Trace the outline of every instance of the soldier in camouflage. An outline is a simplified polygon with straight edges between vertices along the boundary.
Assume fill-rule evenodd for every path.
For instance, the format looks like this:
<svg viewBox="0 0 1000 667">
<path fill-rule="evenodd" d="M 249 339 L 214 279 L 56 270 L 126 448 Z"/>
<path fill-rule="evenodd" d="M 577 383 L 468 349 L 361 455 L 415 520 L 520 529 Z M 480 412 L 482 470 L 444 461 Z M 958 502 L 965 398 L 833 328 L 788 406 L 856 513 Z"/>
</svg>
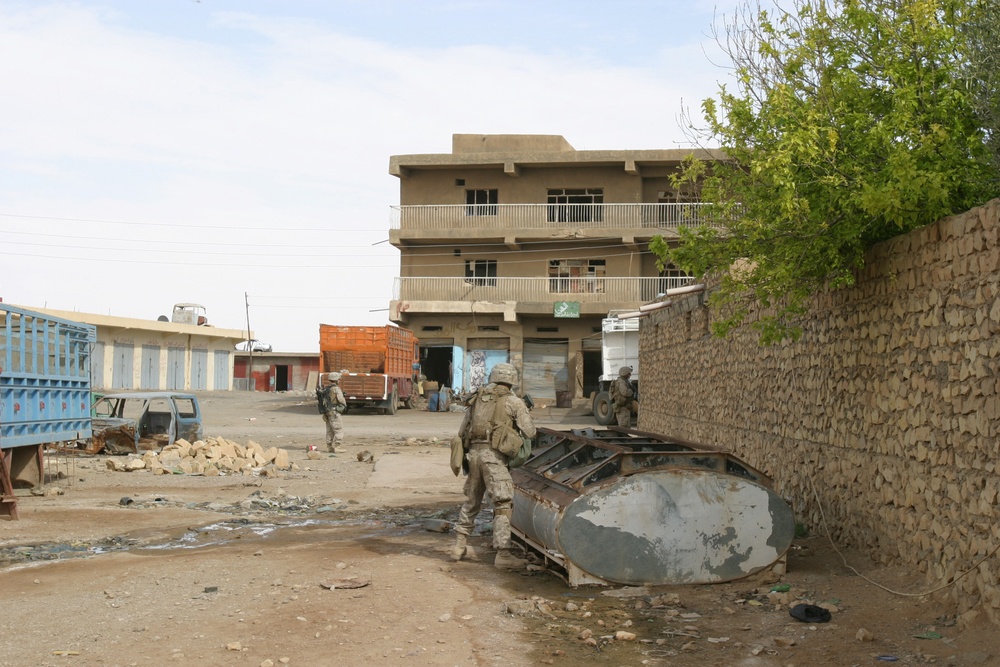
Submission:
<svg viewBox="0 0 1000 667">
<path fill-rule="evenodd" d="M 488 431 L 496 409 L 496 401 L 505 401 L 504 411 L 514 427 L 525 437 L 534 438 L 537 429 L 523 400 L 510 392 L 517 379 L 516 369 L 509 363 L 494 365 L 489 378 L 490 384 L 478 391 L 466 413 L 459 431 L 467 449 L 468 475 L 464 487 L 466 499 L 460 510 L 456 541 L 450 553 L 452 560 L 460 561 L 467 553 L 467 539 L 473 530 L 474 522 L 481 509 L 484 494 L 488 491 L 494 507 L 493 543 L 497 551 L 494 566 L 506 569 L 524 569 L 526 561 L 511 554 L 510 522 L 513 497 L 513 484 L 508 467 L 509 457 L 492 448 Z"/>
<path fill-rule="evenodd" d="M 610 396 L 617 420 L 619 425 L 627 428 L 631 427 L 633 412 L 632 408 L 635 397 L 635 392 L 631 382 L 632 366 L 622 366 L 619 370 L 619 377 L 612 382 L 610 389 Z"/>
<path fill-rule="evenodd" d="M 339 384 L 342 374 L 337 372 L 327 374 L 324 378 L 324 388 L 327 393 L 326 409 L 321 413 L 326 426 L 326 446 L 328 452 L 334 452 L 337 446 L 342 444 L 344 437 L 341 413 L 346 406 L 346 400 Z"/>
</svg>

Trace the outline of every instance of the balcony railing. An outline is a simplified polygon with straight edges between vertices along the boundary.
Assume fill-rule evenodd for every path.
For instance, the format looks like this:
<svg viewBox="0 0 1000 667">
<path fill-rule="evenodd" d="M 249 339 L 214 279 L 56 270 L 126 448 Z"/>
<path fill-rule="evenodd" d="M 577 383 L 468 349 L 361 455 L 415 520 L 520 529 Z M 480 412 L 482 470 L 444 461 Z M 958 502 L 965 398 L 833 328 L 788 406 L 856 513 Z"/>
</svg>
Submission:
<svg viewBox="0 0 1000 667">
<path fill-rule="evenodd" d="M 642 204 L 506 204 L 393 206 L 389 229 L 409 231 L 470 228 L 475 229 L 554 229 L 567 227 L 582 228 L 626 228 L 673 229 L 680 227 L 695 227 L 710 224 L 706 214 L 708 205 L 697 203 L 646 203 Z"/>
<path fill-rule="evenodd" d="M 427 301 L 544 302 L 570 301 L 617 304 L 626 307 L 653 300 L 668 289 L 684 286 L 692 281 L 690 277 L 627 278 L 610 277 L 594 278 L 558 278 L 536 277 L 502 278 L 485 277 L 475 278 L 435 277 L 397 277 L 394 282 L 393 301 Z"/>
</svg>

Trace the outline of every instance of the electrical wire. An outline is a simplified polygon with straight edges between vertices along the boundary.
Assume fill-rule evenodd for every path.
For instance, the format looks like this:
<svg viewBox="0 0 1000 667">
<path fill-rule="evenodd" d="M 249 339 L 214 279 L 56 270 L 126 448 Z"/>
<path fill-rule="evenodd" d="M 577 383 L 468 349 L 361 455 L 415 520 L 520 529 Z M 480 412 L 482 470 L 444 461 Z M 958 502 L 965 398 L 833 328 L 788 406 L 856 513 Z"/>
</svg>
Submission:
<svg viewBox="0 0 1000 667">
<path fill-rule="evenodd" d="M 961 579 L 976 569 L 984 562 L 1000 551 L 1000 544 L 973 565 L 956 576 L 949 582 L 932 589 L 918 593 L 909 593 L 893 590 L 873 580 L 862 574 L 856 569 L 848 564 L 846 558 L 837 547 L 833 540 L 818 494 L 815 483 L 811 475 L 808 475 L 812 489 L 821 517 L 826 536 L 832 548 L 840 556 L 844 566 L 866 581 L 879 588 L 892 594 L 905 597 L 923 597 L 953 586 Z"/>
</svg>

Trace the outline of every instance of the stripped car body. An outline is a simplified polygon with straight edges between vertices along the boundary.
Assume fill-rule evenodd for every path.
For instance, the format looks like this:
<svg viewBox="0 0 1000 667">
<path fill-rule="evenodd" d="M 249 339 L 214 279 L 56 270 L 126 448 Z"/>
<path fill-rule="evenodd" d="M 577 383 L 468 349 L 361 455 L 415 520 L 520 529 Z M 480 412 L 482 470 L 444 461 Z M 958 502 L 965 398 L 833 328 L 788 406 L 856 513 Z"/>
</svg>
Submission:
<svg viewBox="0 0 1000 667">
<path fill-rule="evenodd" d="M 87 448 L 88 452 L 132 453 L 142 450 L 156 450 L 182 439 L 193 442 L 202 438 L 202 417 L 197 397 L 193 394 L 163 391 L 110 393 L 102 396 L 94 403 L 92 412 L 93 436 L 91 444 Z"/>
<path fill-rule="evenodd" d="M 539 428 L 532 457 L 521 467 L 511 471 L 515 487 L 512 526 L 514 535 L 544 560 L 550 571 L 561 573 L 571 586 L 582 584 L 664 585 L 714 583 L 735 580 L 768 568 L 783 569 L 785 556 L 794 536 L 795 520 L 790 506 L 773 490 L 771 480 L 732 454 L 717 448 L 636 430 L 613 427 L 608 430 L 582 429 L 567 432 Z"/>
</svg>

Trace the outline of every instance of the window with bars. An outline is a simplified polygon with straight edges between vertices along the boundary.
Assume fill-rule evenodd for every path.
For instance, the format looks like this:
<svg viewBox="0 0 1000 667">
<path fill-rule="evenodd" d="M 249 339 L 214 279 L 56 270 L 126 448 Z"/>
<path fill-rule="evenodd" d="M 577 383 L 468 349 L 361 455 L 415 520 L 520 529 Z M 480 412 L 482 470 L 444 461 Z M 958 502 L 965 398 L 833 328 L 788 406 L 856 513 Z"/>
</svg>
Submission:
<svg viewBox="0 0 1000 667">
<path fill-rule="evenodd" d="M 482 286 L 495 287 L 497 283 L 496 279 L 497 275 L 497 260 L 465 260 L 465 275 L 466 281 L 471 283 L 476 286 Z"/>
<path fill-rule="evenodd" d="M 547 216 L 548 222 L 599 222 L 603 220 L 603 188 L 586 188 L 584 189 L 549 189 L 547 196 Z"/>
<path fill-rule="evenodd" d="M 603 293 L 605 289 L 604 278 L 606 274 L 606 260 L 602 259 L 585 260 L 581 259 L 567 259 L 563 260 L 549 260 L 549 293 Z"/>
<path fill-rule="evenodd" d="M 466 216 L 497 216 L 498 189 L 479 189 L 477 190 L 466 190 Z"/>
</svg>

